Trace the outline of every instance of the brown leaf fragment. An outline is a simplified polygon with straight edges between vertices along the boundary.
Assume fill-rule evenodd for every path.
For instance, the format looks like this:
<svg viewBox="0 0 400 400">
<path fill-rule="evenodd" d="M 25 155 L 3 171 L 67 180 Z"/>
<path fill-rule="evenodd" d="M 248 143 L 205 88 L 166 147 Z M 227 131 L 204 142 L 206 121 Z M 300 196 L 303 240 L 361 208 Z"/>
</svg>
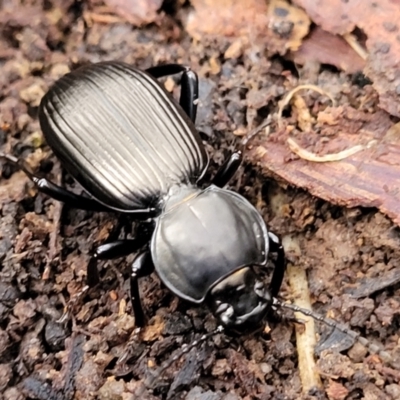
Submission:
<svg viewBox="0 0 400 400">
<path fill-rule="evenodd" d="M 326 390 L 329 400 L 345 400 L 349 392 L 348 389 L 338 382 L 331 380 L 330 379 L 328 388 Z"/>
<path fill-rule="evenodd" d="M 158 16 L 158 11 L 162 4 L 162 0 L 104 0 L 104 2 L 113 12 L 122 17 L 131 24 L 135 26 L 139 26 L 155 22 Z"/>
<path fill-rule="evenodd" d="M 349 45 L 343 38 L 325 31 L 318 27 L 316 27 L 307 38 L 304 39 L 299 49 L 293 53 L 292 57 L 295 62 L 302 65 L 309 62 L 317 62 L 321 64 L 327 64 L 332 65 L 348 73 L 354 73 L 358 71 L 362 71 L 366 63 Z"/>
<path fill-rule="evenodd" d="M 383 213 L 390 217 L 395 223 L 400 225 L 400 141 L 394 137 L 387 139 L 386 134 L 393 125 L 388 115 L 382 111 L 371 114 L 359 111 L 347 106 L 342 109 L 336 124 L 332 125 L 321 125 L 310 132 L 291 134 L 291 136 L 300 147 L 317 156 L 321 156 L 338 153 L 357 145 L 362 145 L 366 148 L 341 160 L 328 163 L 321 162 L 317 163 L 295 157 L 286 142 L 291 129 L 278 129 L 274 132 L 273 127 L 266 141 L 259 146 L 253 146 L 247 154 L 250 159 L 260 165 L 266 174 L 272 176 L 278 176 L 295 186 L 304 188 L 314 195 L 330 202 L 347 207 L 377 207 Z M 377 141 L 374 145 L 368 146 L 371 141 Z"/>
<path fill-rule="evenodd" d="M 399 33 L 400 7 L 398 1 L 388 0 L 367 0 L 363 1 L 355 0 L 344 1 L 340 0 L 293 0 L 296 4 L 305 9 L 312 20 L 324 30 L 333 34 L 345 35 L 350 33 L 357 27 L 367 38 L 365 43 L 368 54 L 368 59 L 364 72 L 372 81 L 374 87 L 380 95 L 380 106 L 391 114 L 400 117 L 400 102 L 399 98 L 400 88 L 400 76 L 398 67 L 400 62 L 400 46 Z"/>
</svg>

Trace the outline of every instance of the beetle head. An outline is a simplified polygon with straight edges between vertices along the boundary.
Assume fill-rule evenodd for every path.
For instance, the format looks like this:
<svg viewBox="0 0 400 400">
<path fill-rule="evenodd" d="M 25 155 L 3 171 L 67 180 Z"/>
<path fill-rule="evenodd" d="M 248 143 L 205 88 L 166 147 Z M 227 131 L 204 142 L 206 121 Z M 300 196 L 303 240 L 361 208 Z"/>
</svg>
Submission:
<svg viewBox="0 0 400 400">
<path fill-rule="evenodd" d="M 223 326 L 229 330 L 239 333 L 249 333 L 257 330 L 263 328 L 265 318 L 269 311 L 272 303 L 272 299 L 269 291 L 265 288 L 264 283 L 258 280 L 256 275 L 251 267 L 245 267 L 226 277 L 212 288 L 209 293 L 207 298 L 207 302 L 214 315 Z"/>
</svg>

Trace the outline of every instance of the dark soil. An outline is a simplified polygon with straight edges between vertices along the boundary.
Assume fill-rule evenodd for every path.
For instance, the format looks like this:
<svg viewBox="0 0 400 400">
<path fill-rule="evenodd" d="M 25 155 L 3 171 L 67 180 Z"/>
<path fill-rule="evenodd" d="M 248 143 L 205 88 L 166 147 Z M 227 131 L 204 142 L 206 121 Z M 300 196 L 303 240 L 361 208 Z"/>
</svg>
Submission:
<svg viewBox="0 0 400 400">
<path fill-rule="evenodd" d="M 134 235 L 139 227 L 110 214 L 81 211 L 64 206 L 38 192 L 25 175 L 3 162 L 0 190 L 0 399 L 113 399 L 158 398 L 215 400 L 258 399 L 400 399 L 400 290 L 398 266 L 400 262 L 400 231 L 389 218 L 372 208 L 343 208 L 325 202 L 270 176 L 266 177 L 248 158 L 229 187 L 241 193 L 258 207 L 270 229 L 281 236 L 292 236 L 299 244 L 299 251 L 289 252 L 288 260 L 307 269 L 314 310 L 348 324 L 393 357 L 387 364 L 357 345 L 339 354 L 332 343 L 316 355 L 324 388 L 304 395 L 300 382 L 293 323 L 274 323 L 264 332 L 244 337 L 234 337 L 218 334 L 174 363 L 156 383 L 152 394 L 142 384 L 149 372 L 178 353 L 184 343 L 190 343 L 216 328 L 216 322 L 207 310 L 179 300 L 161 285 L 155 274 L 141 280 L 142 303 L 149 318 L 147 327 L 137 334 L 129 300 L 129 269 L 133 256 L 100 264 L 102 284 L 81 298 L 75 298 L 85 284 L 86 268 L 93 246 L 123 235 Z M 167 13 L 154 25 L 137 29 L 126 23 L 87 22 L 83 17 L 84 4 L 70 0 L 21 2 L 11 0 L 0 2 L 13 9 L 12 15 L 0 12 L 0 143 L 3 151 L 25 159 L 32 169 L 79 193 L 81 189 L 63 170 L 43 140 L 37 118 L 39 100 L 56 78 L 85 63 L 106 60 L 121 60 L 142 68 L 173 62 L 190 65 L 200 76 L 200 106 L 196 124 L 200 130 L 211 159 L 209 177 L 240 142 L 240 134 L 246 133 L 277 109 L 277 103 L 284 93 L 287 76 L 297 79 L 294 65 L 281 57 L 267 57 L 260 48 L 235 59 L 226 59 L 222 56 L 230 44 L 226 39 L 193 41 L 182 28 L 180 20 L 185 8 L 177 15 Z M 322 68 L 319 74 L 337 85 L 338 72 Z M 363 89 L 355 84 L 350 76 L 340 75 L 358 97 Z M 76 305 L 66 319 L 60 321 L 67 303 Z M 178 81 L 169 79 L 166 86 L 179 93 Z M 290 299 L 290 289 L 285 283 L 280 296 Z M 322 337 L 326 338 L 330 330 L 318 325 Z M 125 354 L 125 361 L 117 365 L 117 359 Z"/>
</svg>

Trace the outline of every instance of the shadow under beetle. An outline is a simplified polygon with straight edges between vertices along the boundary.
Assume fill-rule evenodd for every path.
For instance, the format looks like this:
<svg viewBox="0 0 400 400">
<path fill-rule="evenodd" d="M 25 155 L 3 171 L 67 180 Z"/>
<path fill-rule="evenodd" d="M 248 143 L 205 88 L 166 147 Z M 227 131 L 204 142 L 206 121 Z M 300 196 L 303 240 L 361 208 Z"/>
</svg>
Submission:
<svg viewBox="0 0 400 400">
<path fill-rule="evenodd" d="M 272 306 L 272 299 L 278 294 L 285 271 L 284 251 L 277 237 L 269 232 L 261 215 L 245 198 L 234 192 L 223 189 L 240 165 L 242 156 L 240 151 L 233 153 L 216 174 L 209 187 L 202 189 L 196 184 L 208 168 L 208 158 L 200 137 L 194 126 L 198 95 L 198 77 L 189 68 L 176 64 L 163 65 L 142 71 L 127 64 L 118 62 L 102 62 L 81 67 L 58 80 L 42 99 L 39 109 L 40 124 L 47 142 L 64 167 L 81 185 L 90 197 L 73 193 L 31 173 L 22 163 L 10 156 L 6 158 L 21 167 L 42 192 L 75 208 L 97 211 L 115 211 L 128 214 L 138 219 L 154 219 L 154 232 L 131 240 L 119 240 L 99 246 L 88 265 L 88 284 L 95 285 L 99 280 L 96 260 L 117 258 L 139 251 L 132 265 L 131 276 L 131 298 L 137 326 L 143 326 L 145 320 L 139 296 L 138 279 L 155 270 L 164 284 L 176 295 L 193 303 L 206 303 L 221 325 L 239 333 L 253 331 L 263 327 Z M 182 73 L 179 105 L 155 78 Z M 266 266 L 269 252 L 277 253 L 273 275 L 268 289 L 259 278 L 253 267 Z"/>
</svg>

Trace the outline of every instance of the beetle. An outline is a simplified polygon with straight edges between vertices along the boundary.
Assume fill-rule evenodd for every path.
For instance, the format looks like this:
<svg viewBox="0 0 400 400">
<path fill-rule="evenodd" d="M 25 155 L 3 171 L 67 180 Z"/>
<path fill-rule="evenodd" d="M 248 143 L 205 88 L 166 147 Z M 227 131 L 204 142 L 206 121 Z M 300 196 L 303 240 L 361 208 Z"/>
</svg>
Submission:
<svg viewBox="0 0 400 400">
<path fill-rule="evenodd" d="M 69 173 L 84 188 L 85 194 L 77 195 L 33 173 L 18 160 L 9 155 L 7 159 L 22 168 L 42 192 L 73 207 L 96 211 L 111 211 L 129 215 L 138 220 L 153 220 L 152 232 L 143 234 L 134 239 L 119 240 L 101 245 L 95 250 L 88 266 L 87 277 L 90 287 L 99 282 L 97 261 L 138 253 L 132 265 L 130 282 L 132 305 L 137 326 L 144 326 L 145 318 L 139 296 L 138 279 L 155 270 L 162 282 L 178 297 L 196 304 L 206 304 L 222 326 L 229 330 L 240 333 L 254 331 L 262 328 L 272 309 L 272 300 L 279 293 L 285 270 L 285 257 L 283 248 L 277 236 L 269 232 L 261 215 L 251 203 L 239 194 L 224 188 L 240 166 L 242 159 L 242 151 L 233 152 L 217 172 L 207 188 L 203 188 L 198 184 L 208 168 L 208 157 L 200 136 L 194 125 L 198 99 L 198 76 L 190 68 L 177 64 L 168 64 L 141 70 L 125 63 L 114 61 L 85 65 L 61 77 L 44 96 L 39 107 L 39 122 L 47 143 Z M 166 90 L 156 78 L 181 73 L 181 95 L 178 103 Z M 269 285 L 264 284 L 255 268 L 266 266 L 270 252 L 276 254 L 272 277 Z"/>
</svg>

